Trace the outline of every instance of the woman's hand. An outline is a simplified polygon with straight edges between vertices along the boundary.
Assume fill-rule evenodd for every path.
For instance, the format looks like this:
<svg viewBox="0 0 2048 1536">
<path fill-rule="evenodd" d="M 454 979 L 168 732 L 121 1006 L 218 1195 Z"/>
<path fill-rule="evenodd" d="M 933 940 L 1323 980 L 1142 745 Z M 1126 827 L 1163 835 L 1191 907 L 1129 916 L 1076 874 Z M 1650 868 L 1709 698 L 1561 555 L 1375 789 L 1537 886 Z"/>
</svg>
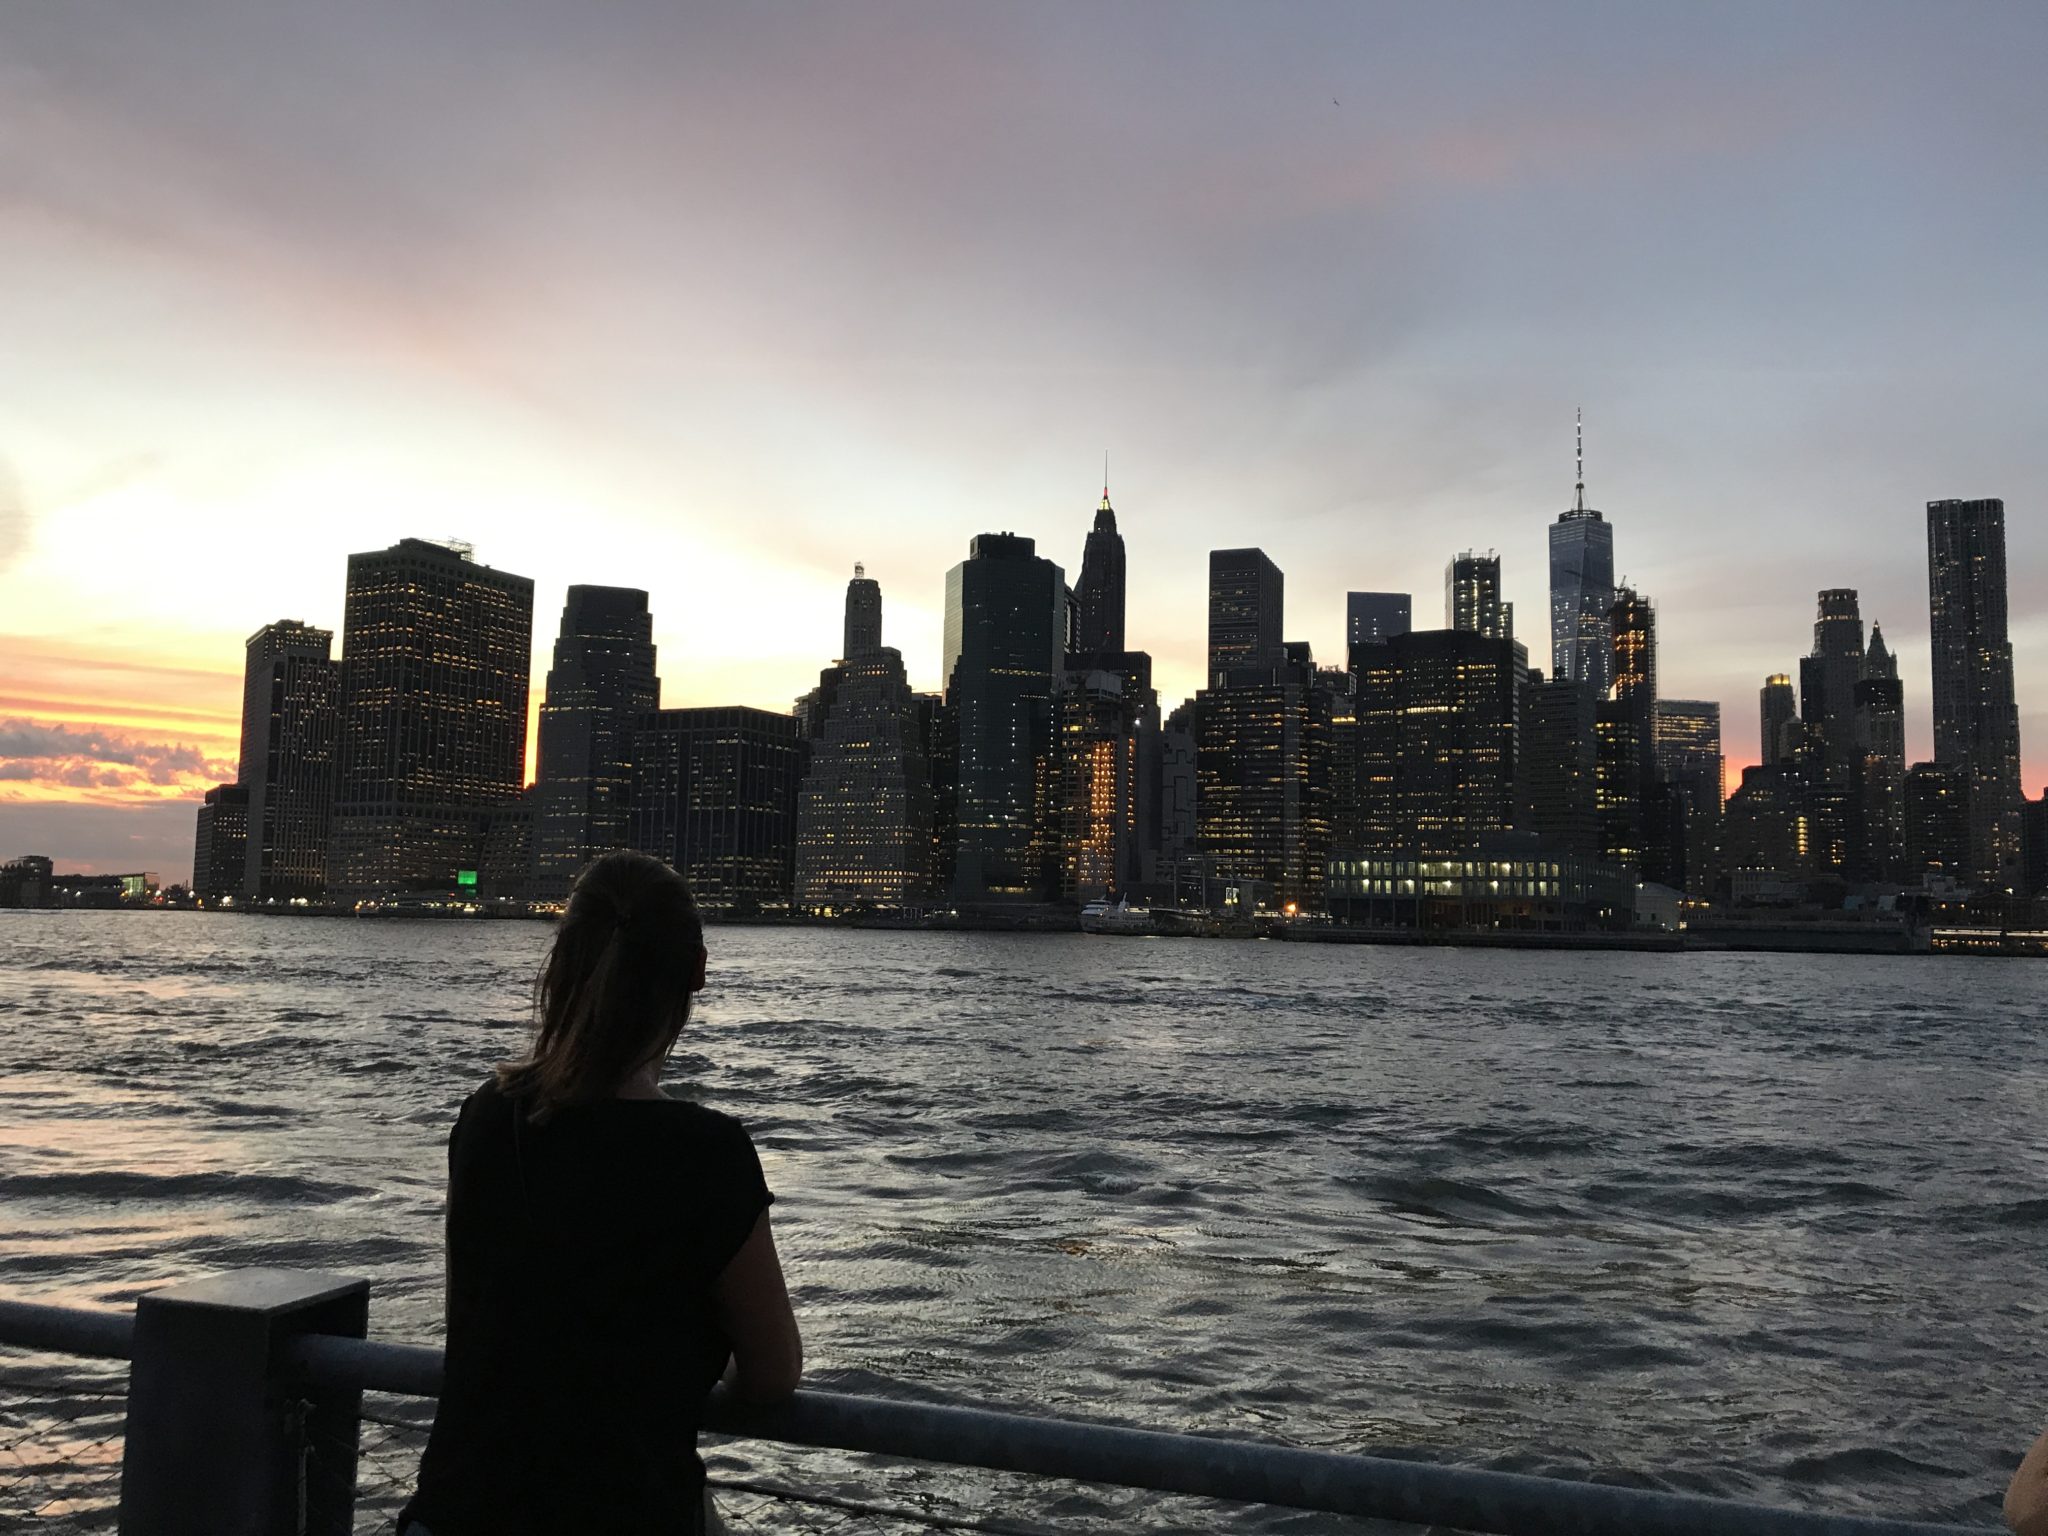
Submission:
<svg viewBox="0 0 2048 1536">
<path fill-rule="evenodd" d="M 2048 1433 L 2044 1433 L 2027 1454 L 2012 1480 L 2004 1504 L 2004 1518 L 2017 1536 L 2048 1536 Z"/>
<path fill-rule="evenodd" d="M 745 1242 L 719 1277 L 714 1290 L 721 1324 L 733 1347 L 733 1382 L 740 1395 L 750 1402 L 771 1403 L 792 1395 L 801 1377 L 803 1362 L 801 1341 L 771 1231 L 768 1211 L 764 1209 Z"/>
</svg>

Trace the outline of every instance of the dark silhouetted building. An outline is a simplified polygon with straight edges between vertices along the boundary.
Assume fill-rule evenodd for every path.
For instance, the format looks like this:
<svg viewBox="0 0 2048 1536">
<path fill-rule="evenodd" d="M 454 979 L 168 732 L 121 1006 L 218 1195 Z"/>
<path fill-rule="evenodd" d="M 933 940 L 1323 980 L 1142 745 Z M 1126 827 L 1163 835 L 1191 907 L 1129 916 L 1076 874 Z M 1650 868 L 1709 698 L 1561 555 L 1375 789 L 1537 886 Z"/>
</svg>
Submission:
<svg viewBox="0 0 2048 1536">
<path fill-rule="evenodd" d="M 1539 673 L 1523 688 L 1517 766 L 1519 802 L 1516 819 L 1517 828 L 1540 835 L 1550 847 L 1597 859 L 1601 846 L 1596 806 L 1596 722 L 1599 702 L 1588 684 L 1566 678 L 1544 680 Z"/>
<path fill-rule="evenodd" d="M 1607 622 L 1614 598 L 1613 530 L 1598 511 L 1586 507 L 1582 452 L 1574 507 L 1560 515 L 1549 531 L 1550 601 L 1553 677 L 1588 684 L 1596 697 L 1604 697 L 1611 687 L 1613 650 Z"/>
<path fill-rule="evenodd" d="M 1358 702 L 1361 738 L 1371 738 L 1362 753 L 1361 798 L 1366 805 L 1363 821 L 1370 830 L 1392 834 L 1377 850 L 1425 855 L 1461 853 L 1476 847 L 1481 836 L 1510 829 L 1516 818 L 1520 674 L 1512 642 L 1465 630 L 1414 631 L 1386 642 L 1387 654 L 1360 675 Z M 1374 803 L 1385 793 L 1377 780 L 1388 724 L 1392 723 L 1392 807 Z"/>
<path fill-rule="evenodd" d="M 1058 831 L 1053 809 L 1053 702 L 1062 668 L 1068 625 L 1066 588 L 1060 566 L 1036 555 L 1032 539 L 1006 533 L 978 535 L 971 543 L 969 556 L 947 575 L 943 665 L 955 741 L 953 894 L 962 903 L 1051 900 L 1058 888 Z"/>
<path fill-rule="evenodd" d="M 641 716 L 634 734 L 630 822 L 633 847 L 668 862 L 685 876 L 699 904 L 713 911 L 742 912 L 787 905 L 791 898 L 798 786 L 803 754 L 795 716 L 738 706 L 655 710 Z"/>
<path fill-rule="evenodd" d="M 1765 765 L 1785 762 L 1793 755 L 1794 729 L 1798 719 L 1796 694 L 1789 674 L 1778 673 L 1768 676 L 1760 691 L 1760 759 Z"/>
<path fill-rule="evenodd" d="M 1864 668 L 1863 628 L 1855 589 L 1826 589 L 1819 593 L 1813 652 L 1800 663 L 1801 719 L 1804 727 L 1809 789 L 1813 813 L 1814 857 L 1820 872 L 1850 876 L 1860 838 L 1860 755 L 1855 732 L 1854 691 Z"/>
<path fill-rule="evenodd" d="M 1927 505 L 1935 761 L 1968 769 L 1971 832 L 1970 875 L 1982 884 L 2016 886 L 2021 876 L 2021 801 L 2019 728 L 2009 634 L 2004 509 L 2001 499 L 1932 501 Z"/>
<path fill-rule="evenodd" d="M 46 856 L 25 855 L 0 863 L 0 908 L 25 909 L 39 909 L 50 905 L 53 876 L 53 861 Z"/>
<path fill-rule="evenodd" d="M 2021 894 L 2032 896 L 2048 894 L 2048 788 L 2040 797 L 2023 801 L 2023 884 Z"/>
<path fill-rule="evenodd" d="M 1921 763 L 1912 766 L 1904 776 L 1902 818 L 1905 847 L 1905 877 L 1915 880 L 1938 875 L 1967 884 L 1974 877 L 1972 831 L 1970 806 L 1971 776 L 1966 764 Z"/>
<path fill-rule="evenodd" d="M 1654 604 L 1627 586 L 1618 589 L 1608 617 L 1613 647 L 1613 694 L 1596 706 L 1596 803 L 1603 859 L 1661 883 L 1676 883 L 1670 877 L 1671 850 L 1662 811 L 1653 812 L 1651 803 L 1657 778 L 1654 739 L 1656 704 L 1656 640 Z"/>
<path fill-rule="evenodd" d="M 1903 684 L 1880 627 L 1873 623 L 1862 676 L 1855 685 L 1853 695 L 1853 725 L 1856 759 L 1859 840 L 1852 862 L 1852 874 L 1860 880 L 1892 879 L 1902 874 L 1905 855 L 1903 794 L 1905 757 Z"/>
<path fill-rule="evenodd" d="M 220 785 L 207 791 L 197 813 L 191 892 L 208 903 L 241 896 L 246 871 L 249 824 L 249 792 L 244 784 Z"/>
<path fill-rule="evenodd" d="M 1125 648 L 1125 551 L 1106 486 L 1085 545 L 1075 597 L 1074 651 L 1089 655 L 1122 652 Z"/>
<path fill-rule="evenodd" d="M 809 734 L 809 760 L 798 799 L 795 864 L 795 904 L 810 911 L 900 907 L 923 902 L 932 890 L 933 795 L 925 710 L 909 685 L 900 651 L 882 646 L 881 589 L 858 565 L 846 597 L 845 656 L 822 677 L 818 695 L 825 698 L 817 728 Z"/>
<path fill-rule="evenodd" d="M 1722 829 L 1722 858 L 1738 903 L 1744 902 L 1743 892 L 1776 892 L 1781 900 L 1798 899 L 1812 873 L 1810 818 L 1805 782 L 1797 765 L 1766 763 L 1744 769 L 1739 786 L 1726 803 Z"/>
<path fill-rule="evenodd" d="M 353 897 L 473 887 L 492 810 L 518 798 L 523 790 L 534 594 L 532 580 L 475 563 L 467 549 L 407 538 L 389 549 L 349 556 L 345 609 L 341 723 L 328 877 L 329 896 Z"/>
<path fill-rule="evenodd" d="M 532 838 L 534 895 L 546 901 L 565 901 L 579 872 L 602 853 L 628 846 L 633 741 L 638 719 L 659 705 L 659 683 L 647 592 L 636 589 L 591 585 L 569 586 L 540 714 Z"/>
<path fill-rule="evenodd" d="M 341 710 L 341 668 L 331 657 L 332 632 L 287 619 L 260 628 L 246 643 L 239 781 L 247 792 L 246 865 L 234 888 L 237 894 L 267 902 L 315 901 L 325 895 L 335 789 L 335 773 Z"/>
<path fill-rule="evenodd" d="M 1685 890 L 1695 896 L 1709 894 L 1720 865 L 1720 832 L 1724 803 L 1725 775 L 1721 739 L 1720 705 L 1715 701 L 1659 700 L 1655 704 L 1653 739 L 1658 776 L 1677 803 L 1676 811 L 1683 818 L 1685 845 Z"/>
<path fill-rule="evenodd" d="M 1349 592 L 1346 605 L 1347 661 L 1349 666 L 1351 650 L 1362 643 L 1385 640 L 1412 630 L 1412 597 L 1407 593 L 1369 592 Z"/>
<path fill-rule="evenodd" d="M 1248 548 L 1211 551 L 1209 561 L 1208 616 L 1208 686 L 1227 686 L 1226 677 L 1233 671 L 1268 671 L 1280 665 L 1284 656 L 1283 629 L 1284 577 L 1262 550 Z"/>
</svg>

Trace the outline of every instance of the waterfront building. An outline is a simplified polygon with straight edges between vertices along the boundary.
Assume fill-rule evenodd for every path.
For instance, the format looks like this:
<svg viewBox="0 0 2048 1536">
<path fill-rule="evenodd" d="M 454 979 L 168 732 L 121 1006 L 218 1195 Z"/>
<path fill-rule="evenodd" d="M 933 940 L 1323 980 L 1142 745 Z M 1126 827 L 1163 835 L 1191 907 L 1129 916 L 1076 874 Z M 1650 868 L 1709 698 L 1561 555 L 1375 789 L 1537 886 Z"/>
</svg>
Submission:
<svg viewBox="0 0 2048 1536">
<path fill-rule="evenodd" d="M 1633 919 L 1636 884 L 1633 875 L 1574 851 L 1562 850 L 1538 834 L 1521 830 L 1483 833 L 1468 851 L 1430 856 L 1404 852 L 1376 852 L 1331 858 L 1327 883 L 1330 912 L 1340 922 L 1361 926 L 1431 929 L 1487 928 L 1559 932 L 1628 928 Z"/>
<path fill-rule="evenodd" d="M 191 893 L 205 901 L 216 902 L 241 896 L 246 873 L 249 830 L 249 792 L 246 784 L 223 784 L 207 791 L 197 812 Z"/>
<path fill-rule="evenodd" d="M 1744 768 L 1738 789 L 1727 799 L 1722 828 L 1722 860 L 1736 901 L 1741 904 L 1744 891 L 1802 890 L 1812 873 L 1810 812 L 1802 770 L 1793 763 L 1766 763 Z"/>
<path fill-rule="evenodd" d="M 245 864 L 231 889 L 258 902 L 318 901 L 325 894 L 335 789 L 336 753 L 340 723 L 341 667 L 331 656 L 332 631 L 285 619 L 259 628 L 246 642 L 239 778 L 247 794 Z"/>
<path fill-rule="evenodd" d="M 1313 911 L 1321 907 L 1329 846 L 1328 764 L 1331 700 L 1317 685 L 1308 646 L 1297 642 L 1285 647 L 1282 662 L 1262 679 L 1248 668 L 1225 668 L 1226 685 L 1198 693 L 1197 806 L 1200 848 L 1207 878 L 1226 887 L 1270 891 L 1274 904 Z"/>
<path fill-rule="evenodd" d="M 1447 565 L 1445 576 L 1445 629 L 1474 632 L 1493 639 L 1513 640 L 1512 605 L 1502 602 L 1500 556 L 1491 550 L 1483 552 L 1467 551 L 1454 557 Z"/>
<path fill-rule="evenodd" d="M 1075 594 L 1073 650 L 1083 654 L 1117 653 L 1125 650 L 1125 550 L 1105 483 L 1101 502 L 1095 514 L 1093 526 L 1086 540 Z"/>
<path fill-rule="evenodd" d="M 658 706 L 660 689 L 648 596 L 642 589 L 574 584 L 568 588 L 540 715 L 532 833 L 534 856 L 533 894 L 545 901 L 565 901 L 580 871 L 601 854 L 627 845 L 632 767 L 630 753 L 637 719 Z"/>
<path fill-rule="evenodd" d="M 1367 823 L 1383 825 L 1394 837 L 1376 850 L 1431 855 L 1462 853 L 1476 846 L 1481 836 L 1510 829 L 1516 814 L 1516 756 L 1521 678 L 1511 641 L 1466 630 L 1417 631 L 1388 641 L 1387 670 L 1393 691 L 1391 714 L 1396 729 L 1392 816 L 1367 811 Z M 1386 697 L 1367 699 L 1361 686 L 1361 733 L 1369 711 L 1383 722 L 1388 718 Z"/>
<path fill-rule="evenodd" d="M 1008 533 L 981 534 L 971 542 L 969 556 L 947 575 L 943 670 L 956 739 L 953 893 L 959 903 L 1047 900 L 1058 890 L 1057 823 L 1051 812 L 1053 701 L 1061 672 L 1068 629 L 1067 591 L 1060 566 L 1036 554 L 1033 540 Z"/>
<path fill-rule="evenodd" d="M 1596 804 L 1597 751 L 1596 722 L 1599 704 L 1589 684 L 1567 678 L 1544 679 L 1539 672 L 1522 688 L 1520 738 L 1517 748 L 1517 828 L 1541 836 L 1550 848 L 1596 859 L 1602 850 Z"/>
<path fill-rule="evenodd" d="M 1325 697 L 1329 722 L 1326 760 L 1328 788 L 1327 797 L 1330 848 L 1335 852 L 1362 848 L 1362 803 L 1359 791 L 1360 734 L 1356 692 L 1350 671 L 1344 669 L 1317 668 L 1313 684 Z"/>
<path fill-rule="evenodd" d="M 932 890 L 933 791 L 928 751 L 928 708 L 910 688 L 900 650 L 883 646 L 880 586 L 857 565 L 847 590 L 842 659 L 821 677 L 815 726 L 808 733 L 808 764 L 803 774 L 796 815 L 794 897 L 797 907 L 815 911 L 861 907 L 890 908 L 921 903 Z"/>
<path fill-rule="evenodd" d="M 1412 627 L 1412 596 L 1407 593 L 1372 592 L 1348 592 L 1346 607 L 1347 665 L 1353 649 L 1360 644 L 1383 640 L 1409 632 Z"/>
<path fill-rule="evenodd" d="M 1146 729 L 1150 657 L 1144 657 L 1143 680 L 1101 663 L 1108 658 L 1070 656 L 1056 704 L 1054 805 L 1059 822 L 1060 898 L 1081 904 L 1131 895 L 1144 878 L 1141 810 L 1140 740 Z M 1151 726 L 1156 733 L 1156 700 L 1150 702 Z"/>
<path fill-rule="evenodd" d="M 1352 773 L 1354 803 L 1348 845 L 1338 849 L 1345 854 L 1402 848 L 1411 840 L 1401 817 L 1399 771 L 1402 737 L 1402 667 L 1390 638 L 1358 642 L 1349 648 L 1356 761 Z"/>
<path fill-rule="evenodd" d="M 1855 685 L 1853 699 L 1860 842 L 1855 852 L 1854 873 L 1858 879 L 1891 879 L 1900 873 L 1904 858 L 1903 788 L 1905 769 L 1903 684 L 1879 626 L 1873 623 L 1862 676 Z"/>
<path fill-rule="evenodd" d="M 794 715 L 736 706 L 653 710 L 639 716 L 633 738 L 630 824 L 632 847 L 666 861 L 685 876 L 700 906 L 712 911 L 745 912 L 787 905 L 791 898 L 797 794 L 803 752 Z"/>
<path fill-rule="evenodd" d="M 49 857 L 37 855 L 26 855 L 10 859 L 0 865 L 0 908 L 19 909 L 40 909 L 50 904 L 54 865 Z"/>
<path fill-rule="evenodd" d="M 1913 765 L 1904 776 L 1902 792 L 1902 820 L 1905 849 L 1905 876 L 1915 881 L 1939 876 L 1964 883 L 1974 879 L 1974 844 L 1971 808 L 1972 777 L 1967 764 L 1931 762 Z"/>
<path fill-rule="evenodd" d="M 361 897 L 408 891 L 458 890 L 480 864 L 488 814 L 523 790 L 531 648 L 533 581 L 477 563 L 468 548 L 408 538 L 387 549 L 349 556 L 345 606 L 341 718 L 327 884 L 330 896 Z"/>
<path fill-rule="evenodd" d="M 1607 621 L 1614 599 L 1613 530 L 1598 511 L 1585 506 L 1582 427 L 1578 435 L 1577 478 L 1574 507 L 1561 514 L 1548 530 L 1553 677 L 1584 683 L 1600 698 L 1611 688 L 1613 649 Z"/>
<path fill-rule="evenodd" d="M 1284 577 L 1262 550 L 1246 548 L 1211 551 L 1209 559 L 1208 616 L 1208 683 L 1211 688 L 1225 686 L 1232 671 L 1269 672 L 1283 661 Z"/>
<path fill-rule="evenodd" d="M 1760 691 L 1760 761 L 1766 764 L 1782 763 L 1792 757 L 1798 711 L 1793 684 L 1789 674 L 1777 673 L 1767 677 Z"/>
<path fill-rule="evenodd" d="M 1658 777 L 1676 799 L 1676 811 L 1683 819 L 1685 891 L 1699 897 L 1711 891 L 1720 863 L 1720 830 L 1726 789 L 1719 702 L 1659 699 L 1654 706 L 1653 742 Z"/>
<path fill-rule="evenodd" d="M 2019 733 L 2008 617 L 2004 508 L 2001 499 L 1931 501 L 1927 505 L 1935 761 L 1967 770 L 1971 835 L 1970 874 L 1977 882 L 2003 887 L 2017 885 L 2020 875 L 2021 789 Z"/>
</svg>

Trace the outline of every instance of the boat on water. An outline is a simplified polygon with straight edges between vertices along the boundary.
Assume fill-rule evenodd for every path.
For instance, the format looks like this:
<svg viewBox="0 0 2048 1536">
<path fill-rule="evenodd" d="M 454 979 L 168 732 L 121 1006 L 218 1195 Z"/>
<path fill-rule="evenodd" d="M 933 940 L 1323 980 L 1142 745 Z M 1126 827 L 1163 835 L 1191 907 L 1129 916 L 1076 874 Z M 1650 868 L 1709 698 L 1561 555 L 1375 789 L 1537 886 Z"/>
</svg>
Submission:
<svg viewBox="0 0 2048 1536">
<path fill-rule="evenodd" d="M 1082 932 L 1118 935 L 1141 935 L 1156 932 L 1150 908 L 1129 906 L 1127 898 L 1121 898 L 1115 903 L 1099 901 L 1083 907 L 1078 915 Z"/>
</svg>

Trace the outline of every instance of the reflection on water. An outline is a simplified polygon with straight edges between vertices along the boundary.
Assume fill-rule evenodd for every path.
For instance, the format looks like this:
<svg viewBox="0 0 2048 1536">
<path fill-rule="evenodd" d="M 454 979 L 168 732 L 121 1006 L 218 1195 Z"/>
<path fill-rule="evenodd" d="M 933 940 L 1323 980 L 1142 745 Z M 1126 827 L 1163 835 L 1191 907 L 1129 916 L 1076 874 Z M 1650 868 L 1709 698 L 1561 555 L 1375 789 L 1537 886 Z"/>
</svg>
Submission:
<svg viewBox="0 0 2048 1536">
<path fill-rule="evenodd" d="M 1348 1449 L 1415 1450 L 1520 1470 L 1615 1473 L 1679 1488 L 1890 1513 L 1986 1519 L 2017 1452 L 2047 1412 L 2037 1368 L 2048 1342 L 2042 1237 L 2048 1229 L 2048 1037 L 2038 1024 L 2045 969 L 2022 962 L 1493 953 L 1018 936 L 714 929 L 711 989 L 673 1064 L 675 1083 L 748 1121 L 779 1199 L 776 1221 L 821 1380 Z M 444 1133 L 460 1097 L 518 1042 L 545 927 L 161 915 L 0 913 L 0 1029 L 7 1068 L 0 1125 L 0 1281 L 10 1293 L 114 1304 L 161 1280 L 247 1263 L 301 1264 L 372 1276 L 380 1334 L 431 1341 L 437 1330 Z"/>
</svg>

